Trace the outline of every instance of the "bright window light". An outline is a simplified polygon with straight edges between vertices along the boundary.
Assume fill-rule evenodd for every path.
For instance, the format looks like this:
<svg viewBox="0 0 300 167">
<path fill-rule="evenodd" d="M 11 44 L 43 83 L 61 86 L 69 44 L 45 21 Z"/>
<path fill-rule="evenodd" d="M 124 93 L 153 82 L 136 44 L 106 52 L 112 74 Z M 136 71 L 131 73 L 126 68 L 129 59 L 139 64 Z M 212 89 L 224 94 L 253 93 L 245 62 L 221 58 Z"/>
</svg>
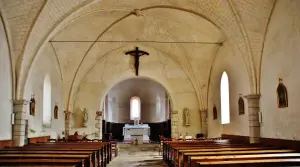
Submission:
<svg viewBox="0 0 300 167">
<path fill-rule="evenodd" d="M 221 78 L 220 90 L 221 94 L 221 124 L 226 124 L 230 123 L 230 114 L 229 97 L 229 82 L 227 73 L 224 71 Z"/>
<path fill-rule="evenodd" d="M 43 124 L 50 124 L 51 122 L 51 83 L 49 75 L 46 75 L 44 79 L 43 92 Z"/>
<path fill-rule="evenodd" d="M 140 98 L 135 96 L 136 97 L 132 97 L 130 101 L 130 119 L 133 120 L 140 120 L 140 116 L 141 104 Z"/>
</svg>

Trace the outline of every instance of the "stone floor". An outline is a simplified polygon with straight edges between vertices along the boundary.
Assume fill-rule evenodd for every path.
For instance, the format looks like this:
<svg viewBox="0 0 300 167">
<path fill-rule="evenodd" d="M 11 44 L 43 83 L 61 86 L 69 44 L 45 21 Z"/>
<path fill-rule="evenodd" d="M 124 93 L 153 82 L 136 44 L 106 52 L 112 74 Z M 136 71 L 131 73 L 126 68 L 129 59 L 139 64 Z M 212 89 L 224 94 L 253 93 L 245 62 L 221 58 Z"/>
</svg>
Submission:
<svg viewBox="0 0 300 167">
<path fill-rule="evenodd" d="M 119 144 L 119 155 L 112 160 L 108 166 L 109 167 L 166 167 L 167 165 L 163 162 L 162 157 L 158 152 L 158 145 L 156 144 L 151 144 L 135 145 L 123 144 Z"/>
</svg>

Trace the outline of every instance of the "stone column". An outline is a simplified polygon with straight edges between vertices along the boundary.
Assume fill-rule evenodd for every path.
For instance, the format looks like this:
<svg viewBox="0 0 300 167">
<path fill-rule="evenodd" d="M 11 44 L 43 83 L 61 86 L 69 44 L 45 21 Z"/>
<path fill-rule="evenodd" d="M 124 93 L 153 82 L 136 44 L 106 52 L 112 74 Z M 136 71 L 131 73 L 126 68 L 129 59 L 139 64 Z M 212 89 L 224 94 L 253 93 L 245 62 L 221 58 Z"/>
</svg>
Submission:
<svg viewBox="0 0 300 167">
<path fill-rule="evenodd" d="M 244 97 L 248 100 L 248 111 L 249 129 L 249 137 L 250 143 L 259 143 L 260 141 L 260 130 L 259 113 L 259 103 L 260 95 L 258 94 L 250 94 Z"/>
<path fill-rule="evenodd" d="M 97 111 L 96 114 L 95 121 L 96 119 L 95 127 L 97 130 L 95 134 L 95 137 L 98 139 L 102 139 L 102 127 L 103 113 L 105 112 L 101 111 Z"/>
<path fill-rule="evenodd" d="M 178 124 L 179 120 L 178 115 L 178 111 L 172 111 L 171 116 L 171 137 L 174 138 L 178 138 L 179 133 L 178 130 Z"/>
<path fill-rule="evenodd" d="M 71 126 L 71 114 L 73 114 L 69 111 L 65 111 L 65 138 L 67 139 L 70 134 Z"/>
<path fill-rule="evenodd" d="M 208 135 L 208 129 L 207 114 L 207 109 L 203 110 L 200 110 L 201 119 L 202 131 L 202 132 L 206 138 Z"/>
<path fill-rule="evenodd" d="M 23 146 L 25 142 L 25 135 L 26 117 L 26 112 L 28 105 L 26 105 L 30 102 L 26 100 L 21 99 L 23 100 L 13 100 L 13 107 L 15 116 L 13 128 L 13 140 L 14 146 Z"/>
</svg>

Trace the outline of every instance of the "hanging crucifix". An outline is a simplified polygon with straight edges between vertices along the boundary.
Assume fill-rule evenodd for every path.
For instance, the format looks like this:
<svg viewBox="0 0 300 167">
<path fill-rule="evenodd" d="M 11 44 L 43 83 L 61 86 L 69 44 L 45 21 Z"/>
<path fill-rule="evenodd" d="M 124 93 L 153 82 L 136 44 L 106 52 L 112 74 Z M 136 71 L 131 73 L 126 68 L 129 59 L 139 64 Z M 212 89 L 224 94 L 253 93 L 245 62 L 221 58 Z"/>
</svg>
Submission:
<svg viewBox="0 0 300 167">
<path fill-rule="evenodd" d="M 135 72 L 136 76 L 138 76 L 139 66 L 139 57 L 145 55 L 149 55 L 149 53 L 144 51 L 138 49 L 140 48 L 136 47 L 136 49 L 131 51 L 126 52 L 125 54 L 127 55 L 134 56 L 135 61 L 134 64 L 135 68 Z"/>
</svg>

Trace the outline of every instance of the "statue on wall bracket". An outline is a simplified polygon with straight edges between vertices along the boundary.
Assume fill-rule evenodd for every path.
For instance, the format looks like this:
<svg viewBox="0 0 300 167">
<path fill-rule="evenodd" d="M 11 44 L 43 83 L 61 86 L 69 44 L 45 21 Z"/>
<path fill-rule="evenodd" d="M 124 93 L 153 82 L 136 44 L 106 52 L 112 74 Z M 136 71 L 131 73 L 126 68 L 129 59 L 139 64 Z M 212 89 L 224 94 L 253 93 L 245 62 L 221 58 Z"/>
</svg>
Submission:
<svg viewBox="0 0 300 167">
<path fill-rule="evenodd" d="M 88 113 L 86 108 L 84 108 L 83 113 L 83 127 L 87 127 L 87 124 L 86 126 L 88 119 Z"/>
<path fill-rule="evenodd" d="M 33 94 L 30 101 L 30 106 L 29 104 L 30 109 L 29 112 L 30 110 L 30 115 L 35 116 L 35 107 L 36 103 L 35 99 L 35 95 Z"/>
<path fill-rule="evenodd" d="M 100 111 L 96 111 L 96 115 L 95 120 L 101 120 L 102 114 L 104 112 Z"/>
<path fill-rule="evenodd" d="M 279 83 L 277 87 L 277 98 L 278 108 L 283 108 L 288 107 L 288 96 L 287 89 L 283 83 L 283 79 L 281 78 L 279 78 Z"/>
<path fill-rule="evenodd" d="M 238 101 L 238 103 L 239 115 L 241 115 L 245 114 L 245 109 L 244 100 L 241 95 L 241 93 Z"/>
<path fill-rule="evenodd" d="M 58 119 L 58 103 L 56 101 L 54 108 L 54 119 Z"/>
<path fill-rule="evenodd" d="M 185 126 L 190 126 L 191 124 L 191 116 L 190 109 L 186 107 L 183 109 L 184 119 Z"/>
<path fill-rule="evenodd" d="M 217 109 L 215 105 L 214 104 L 213 111 L 213 120 L 216 120 L 217 118 Z"/>
</svg>

